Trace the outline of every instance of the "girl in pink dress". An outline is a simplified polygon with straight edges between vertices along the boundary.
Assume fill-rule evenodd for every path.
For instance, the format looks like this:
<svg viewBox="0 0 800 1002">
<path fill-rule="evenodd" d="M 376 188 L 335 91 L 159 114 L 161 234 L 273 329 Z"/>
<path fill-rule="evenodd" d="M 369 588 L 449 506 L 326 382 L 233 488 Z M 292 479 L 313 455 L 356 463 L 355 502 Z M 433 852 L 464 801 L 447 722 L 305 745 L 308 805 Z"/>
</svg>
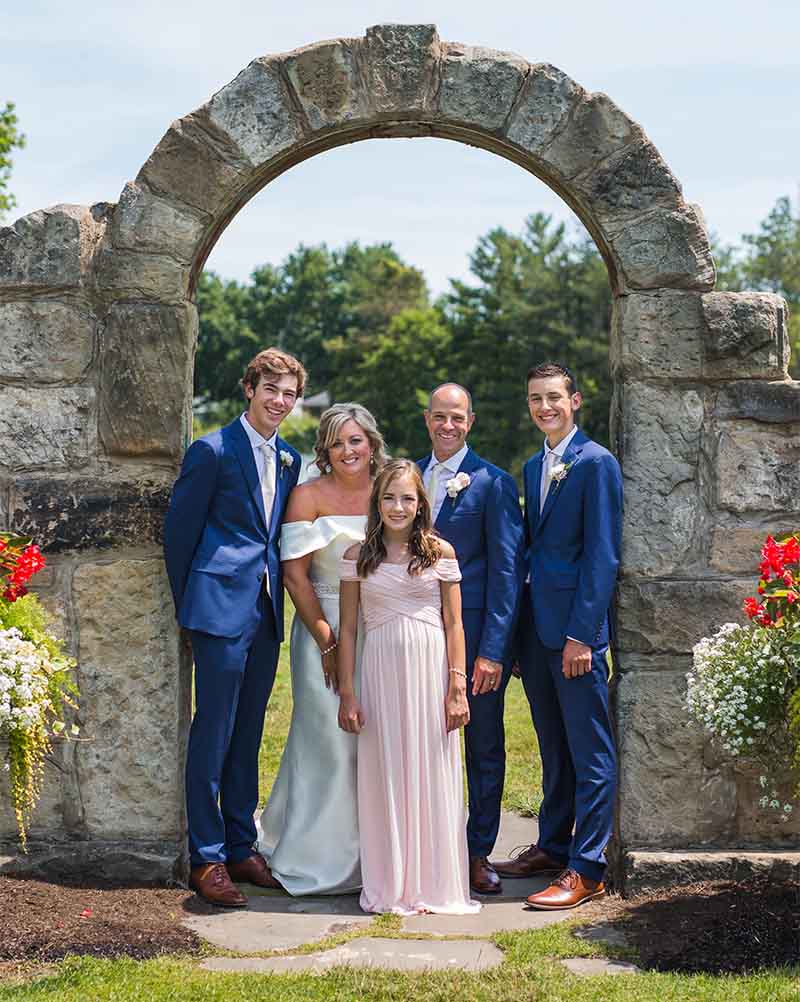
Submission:
<svg viewBox="0 0 800 1002">
<path fill-rule="evenodd" d="M 349 547 L 341 562 L 339 653 L 339 724 L 344 730 L 358 735 L 358 813 L 361 849 L 362 889 L 360 903 L 364 911 L 405 915 L 421 912 L 467 914 L 479 911 L 480 905 L 470 899 L 459 729 L 469 721 L 458 565 L 453 548 L 432 531 L 429 502 L 417 466 L 406 459 L 389 462 L 373 482 L 365 542 Z M 354 692 L 355 642 L 360 607 L 366 634 L 360 663 L 361 699 Z"/>
</svg>

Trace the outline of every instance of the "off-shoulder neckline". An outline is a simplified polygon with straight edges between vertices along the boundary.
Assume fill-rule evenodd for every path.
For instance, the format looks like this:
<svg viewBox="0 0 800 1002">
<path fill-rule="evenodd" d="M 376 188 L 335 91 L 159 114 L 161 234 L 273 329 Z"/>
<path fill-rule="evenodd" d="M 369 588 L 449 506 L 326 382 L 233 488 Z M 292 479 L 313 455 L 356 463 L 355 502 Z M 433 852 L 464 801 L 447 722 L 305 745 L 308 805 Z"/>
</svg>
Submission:
<svg viewBox="0 0 800 1002">
<path fill-rule="evenodd" d="M 326 519 L 334 519 L 338 520 L 347 519 L 357 519 L 362 520 L 367 518 L 366 514 L 362 515 L 321 515 L 309 520 L 283 521 L 282 527 L 301 525 L 312 525 L 319 521 Z"/>
</svg>

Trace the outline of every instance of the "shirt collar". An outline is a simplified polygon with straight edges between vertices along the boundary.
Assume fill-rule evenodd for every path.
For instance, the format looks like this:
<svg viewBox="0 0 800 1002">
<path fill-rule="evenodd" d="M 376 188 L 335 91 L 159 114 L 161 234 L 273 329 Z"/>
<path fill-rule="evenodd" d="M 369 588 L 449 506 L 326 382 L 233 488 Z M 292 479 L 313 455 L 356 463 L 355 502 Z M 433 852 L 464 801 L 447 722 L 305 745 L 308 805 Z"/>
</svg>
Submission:
<svg viewBox="0 0 800 1002">
<path fill-rule="evenodd" d="M 568 435 L 558 443 L 556 447 L 552 449 L 548 447 L 546 437 L 544 443 L 544 447 L 543 462 L 546 461 L 548 454 L 552 453 L 560 459 L 562 458 L 567 448 L 577 432 L 578 428 L 576 424 Z"/>
<path fill-rule="evenodd" d="M 437 460 L 434 453 L 431 454 L 431 462 L 429 468 L 431 471 L 435 467 L 441 467 L 456 475 L 467 454 L 469 449 L 468 445 L 465 444 L 458 452 L 446 460 L 441 462 Z"/>
<path fill-rule="evenodd" d="M 265 439 L 249 422 L 246 417 L 246 413 L 242 413 L 240 420 L 242 425 L 247 435 L 251 445 L 254 451 L 259 448 L 265 445 L 270 447 L 276 450 L 277 429 L 269 439 Z"/>
</svg>

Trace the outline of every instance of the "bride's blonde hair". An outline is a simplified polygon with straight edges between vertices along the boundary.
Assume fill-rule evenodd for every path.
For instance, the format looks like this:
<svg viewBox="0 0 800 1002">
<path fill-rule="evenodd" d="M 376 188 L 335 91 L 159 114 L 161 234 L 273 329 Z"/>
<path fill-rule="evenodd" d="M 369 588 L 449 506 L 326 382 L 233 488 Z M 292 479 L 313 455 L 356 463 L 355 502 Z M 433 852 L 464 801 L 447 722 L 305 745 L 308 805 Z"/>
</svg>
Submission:
<svg viewBox="0 0 800 1002">
<path fill-rule="evenodd" d="M 314 448 L 316 458 L 315 462 L 322 475 L 330 473 L 329 449 L 333 445 L 347 421 L 353 420 L 362 428 L 369 441 L 372 455 L 371 462 L 371 472 L 373 476 L 385 465 L 387 459 L 384 440 L 378 428 L 374 416 L 361 404 L 354 402 L 336 403 L 326 409 L 321 416 Z"/>
</svg>

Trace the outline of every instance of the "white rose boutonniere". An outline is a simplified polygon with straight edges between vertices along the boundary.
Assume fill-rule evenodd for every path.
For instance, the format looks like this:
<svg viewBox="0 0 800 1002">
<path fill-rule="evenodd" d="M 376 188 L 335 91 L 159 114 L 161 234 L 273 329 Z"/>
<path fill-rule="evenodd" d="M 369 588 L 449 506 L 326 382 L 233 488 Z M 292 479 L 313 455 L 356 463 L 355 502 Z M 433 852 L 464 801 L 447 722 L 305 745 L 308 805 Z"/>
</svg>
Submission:
<svg viewBox="0 0 800 1002">
<path fill-rule="evenodd" d="M 286 450 L 280 450 L 281 474 L 284 469 L 292 467 L 294 462 L 294 458 L 291 453 Z"/>
<path fill-rule="evenodd" d="M 453 478 L 447 481 L 445 485 L 446 491 L 449 497 L 453 499 L 470 484 L 470 476 L 466 473 L 460 472 Z"/>
<path fill-rule="evenodd" d="M 558 462 L 552 465 L 550 472 L 550 479 L 558 484 L 565 479 L 573 463 L 564 464 L 563 462 Z"/>
</svg>

